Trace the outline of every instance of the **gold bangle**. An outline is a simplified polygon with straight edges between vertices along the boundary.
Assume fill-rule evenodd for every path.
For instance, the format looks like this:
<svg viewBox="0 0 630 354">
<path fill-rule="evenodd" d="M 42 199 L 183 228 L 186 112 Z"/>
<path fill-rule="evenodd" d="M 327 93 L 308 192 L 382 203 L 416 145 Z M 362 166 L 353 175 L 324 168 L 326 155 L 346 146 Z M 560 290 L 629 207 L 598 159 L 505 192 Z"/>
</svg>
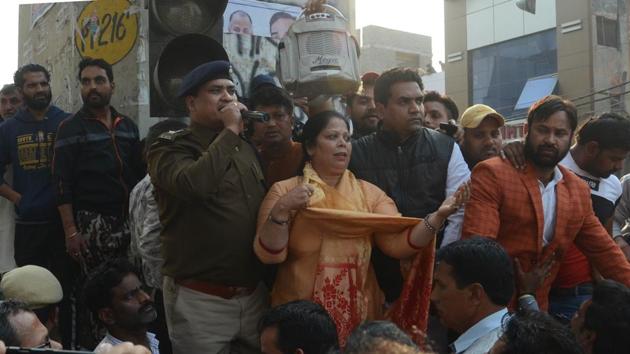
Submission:
<svg viewBox="0 0 630 354">
<path fill-rule="evenodd" d="M 68 236 L 67 237 L 68 240 L 70 240 L 74 238 L 79 234 L 78 231 L 75 231 L 75 232 Z"/>
<path fill-rule="evenodd" d="M 428 216 L 424 218 L 424 223 L 423 221 L 424 226 L 429 232 L 433 233 L 437 233 L 437 228 L 434 227 L 429 221 L 430 216 L 434 215 L 433 214 L 426 215 Z"/>
</svg>

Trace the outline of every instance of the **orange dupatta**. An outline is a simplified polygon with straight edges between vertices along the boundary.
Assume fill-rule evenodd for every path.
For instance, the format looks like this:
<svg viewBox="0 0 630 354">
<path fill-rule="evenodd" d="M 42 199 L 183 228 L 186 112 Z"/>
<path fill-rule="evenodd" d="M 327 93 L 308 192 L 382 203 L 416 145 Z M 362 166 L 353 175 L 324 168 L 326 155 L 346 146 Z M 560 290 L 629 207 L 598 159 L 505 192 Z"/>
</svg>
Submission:
<svg viewBox="0 0 630 354">
<path fill-rule="evenodd" d="M 378 299 L 375 293 L 366 287 L 366 278 L 374 276 L 370 268 L 372 237 L 373 233 L 400 233 L 422 221 L 419 219 L 375 214 L 371 213 L 361 186 L 352 173 L 346 170 L 337 186 L 332 187 L 323 182 L 308 163 L 304 169 L 304 182 L 312 185 L 315 189 L 308 208 L 297 214 L 296 218 L 310 220 L 308 224 L 317 229 L 322 236 L 322 240 L 313 289 L 312 300 L 322 305 L 331 315 L 337 327 L 341 345 L 345 344 L 345 340 L 352 330 L 367 318 L 369 313 L 377 316 L 383 301 L 379 290 Z M 401 297 L 390 310 L 387 317 L 408 333 L 414 336 L 416 341 L 422 341 L 417 332 L 426 330 L 434 257 L 434 247 L 432 243 L 425 247 L 411 260 L 404 262 L 405 283 Z"/>
</svg>

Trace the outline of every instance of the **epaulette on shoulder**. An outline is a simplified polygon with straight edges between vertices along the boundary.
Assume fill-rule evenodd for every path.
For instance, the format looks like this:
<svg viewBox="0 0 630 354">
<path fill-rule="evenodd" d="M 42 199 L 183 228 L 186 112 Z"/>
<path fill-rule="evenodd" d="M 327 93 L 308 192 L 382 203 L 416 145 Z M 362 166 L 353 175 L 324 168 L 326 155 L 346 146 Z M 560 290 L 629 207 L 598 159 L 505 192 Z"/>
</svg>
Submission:
<svg viewBox="0 0 630 354">
<path fill-rule="evenodd" d="M 182 130 L 173 131 L 169 131 L 161 134 L 158 139 L 162 141 L 172 142 L 189 134 L 190 134 L 190 130 L 186 129 L 180 129 Z"/>
</svg>

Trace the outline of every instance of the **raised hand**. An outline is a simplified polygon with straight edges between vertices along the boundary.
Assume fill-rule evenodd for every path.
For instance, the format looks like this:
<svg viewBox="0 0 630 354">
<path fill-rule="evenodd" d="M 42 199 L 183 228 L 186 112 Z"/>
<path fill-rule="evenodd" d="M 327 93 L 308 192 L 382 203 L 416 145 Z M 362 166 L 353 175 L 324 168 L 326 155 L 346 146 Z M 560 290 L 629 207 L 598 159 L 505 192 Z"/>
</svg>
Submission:
<svg viewBox="0 0 630 354">
<path fill-rule="evenodd" d="M 470 180 L 461 185 L 455 193 L 444 200 L 444 201 L 437 211 L 437 215 L 445 219 L 446 218 L 457 211 L 460 207 L 468 201 L 470 197 L 471 189 Z"/>
</svg>

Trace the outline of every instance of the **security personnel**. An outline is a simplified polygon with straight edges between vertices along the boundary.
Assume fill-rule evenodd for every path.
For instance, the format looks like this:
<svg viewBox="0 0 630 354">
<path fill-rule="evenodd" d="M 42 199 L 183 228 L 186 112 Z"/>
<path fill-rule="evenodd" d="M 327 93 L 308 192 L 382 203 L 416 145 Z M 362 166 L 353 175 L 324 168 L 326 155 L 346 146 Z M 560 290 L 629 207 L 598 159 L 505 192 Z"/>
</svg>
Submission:
<svg viewBox="0 0 630 354">
<path fill-rule="evenodd" d="M 241 136 L 242 126 L 241 111 L 247 110 L 236 98 L 235 87 L 230 75 L 230 64 L 225 61 L 214 61 L 198 66 L 184 77 L 179 96 L 184 98 L 191 121 L 188 129 L 163 134 L 151 148 L 148 157 L 149 173 L 155 188 L 162 226 L 163 284 L 165 312 L 174 353 L 260 352 L 257 325 L 261 315 L 268 305 L 268 293 L 262 282 L 262 267 L 252 251 L 258 210 L 265 193 L 263 174 L 254 150 Z"/>
</svg>

